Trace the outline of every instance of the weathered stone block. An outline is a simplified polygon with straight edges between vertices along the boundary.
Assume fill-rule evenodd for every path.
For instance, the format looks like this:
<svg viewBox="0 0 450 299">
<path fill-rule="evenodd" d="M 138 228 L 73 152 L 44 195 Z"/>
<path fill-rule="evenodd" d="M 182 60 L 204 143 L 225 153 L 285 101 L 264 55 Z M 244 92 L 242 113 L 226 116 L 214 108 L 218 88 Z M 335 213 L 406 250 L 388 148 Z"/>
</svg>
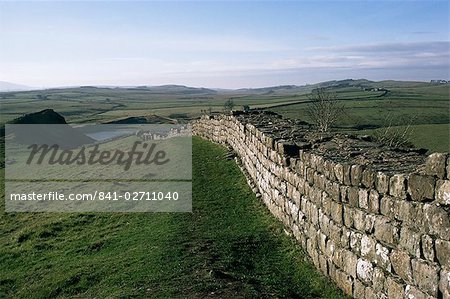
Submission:
<svg viewBox="0 0 450 299">
<path fill-rule="evenodd" d="M 351 170 L 351 165 L 343 164 L 343 182 L 345 185 L 350 186 L 351 184 L 351 180 L 350 176 Z"/>
<path fill-rule="evenodd" d="M 442 267 L 446 267 L 446 268 L 450 269 L 450 241 L 443 240 L 439 239 L 435 240 L 436 254 L 437 259 Z"/>
<path fill-rule="evenodd" d="M 329 260 L 328 263 L 328 276 L 334 281 L 336 281 L 336 267 L 334 263 L 333 264 L 332 260 Z"/>
<path fill-rule="evenodd" d="M 365 290 L 365 294 L 364 299 L 387 299 L 384 297 L 381 296 L 385 294 L 377 294 L 377 293 L 373 288 L 367 287 Z"/>
<path fill-rule="evenodd" d="M 395 222 L 391 222 L 388 218 L 382 216 L 378 216 L 375 220 L 374 228 L 375 230 L 374 235 L 376 239 L 389 245 L 394 246 L 398 243 L 399 237 L 399 230 Z"/>
<path fill-rule="evenodd" d="M 421 238 L 422 250 L 424 257 L 429 261 L 433 262 L 435 259 L 434 242 L 432 238 L 428 235 L 423 235 Z"/>
<path fill-rule="evenodd" d="M 330 195 L 333 200 L 338 202 L 342 201 L 340 199 L 340 191 L 339 184 L 338 184 L 334 182 L 328 181 L 328 185 L 327 183 L 326 188 L 327 191 Z"/>
<path fill-rule="evenodd" d="M 314 182 L 314 174 L 315 172 L 313 168 L 309 167 L 307 167 L 306 170 L 306 179 L 311 186 Z"/>
<path fill-rule="evenodd" d="M 314 175 L 314 183 L 317 188 L 322 190 L 326 190 L 325 187 L 325 175 L 321 174 L 317 172 Z"/>
<path fill-rule="evenodd" d="M 343 223 L 343 219 L 342 204 L 332 201 L 331 204 L 331 218 L 332 218 L 334 222 L 341 224 Z"/>
<path fill-rule="evenodd" d="M 311 223 L 315 225 L 316 227 L 318 224 L 318 210 L 316 205 L 312 203 L 311 202 L 310 209 L 310 217 Z"/>
<path fill-rule="evenodd" d="M 404 298 L 404 289 L 403 284 L 399 281 L 391 277 L 387 277 L 385 284 L 387 291 L 388 298 Z"/>
<path fill-rule="evenodd" d="M 319 268 L 321 272 L 325 275 L 329 274 L 328 273 L 328 269 L 327 260 L 324 255 L 319 255 Z"/>
<path fill-rule="evenodd" d="M 441 270 L 440 273 L 439 289 L 442 295 L 443 295 L 443 299 L 449 299 L 450 297 L 450 270 Z"/>
<path fill-rule="evenodd" d="M 436 200 L 442 205 L 450 205 L 450 181 L 448 180 L 439 180 L 436 185 Z"/>
<path fill-rule="evenodd" d="M 334 163 L 330 160 L 325 160 L 324 163 L 324 173 L 327 179 L 333 181 L 335 180 L 334 169 Z"/>
<path fill-rule="evenodd" d="M 374 260 L 376 255 L 375 246 L 376 248 L 376 241 L 371 237 L 367 235 L 363 235 L 361 239 L 360 252 L 362 257 L 363 257 L 369 260 Z"/>
<path fill-rule="evenodd" d="M 319 248 L 323 254 L 324 252 L 325 254 L 326 250 L 327 236 L 324 234 L 320 232 L 319 231 L 317 238 L 318 236 L 318 240 Z"/>
<path fill-rule="evenodd" d="M 420 242 L 421 238 L 420 234 L 404 226 L 401 230 L 400 233 L 399 247 L 404 249 L 411 255 L 416 257 L 420 257 Z"/>
<path fill-rule="evenodd" d="M 357 264 L 357 274 L 358 278 L 366 284 L 369 285 L 372 283 L 373 270 L 373 266 L 372 263 L 367 260 L 362 259 L 358 259 Z"/>
<path fill-rule="evenodd" d="M 430 232 L 431 234 L 435 234 L 439 236 L 439 238 L 446 240 L 450 240 L 450 218 L 448 213 L 443 208 L 433 204 L 424 204 L 423 209 L 423 225 L 425 226 L 425 230 Z"/>
<path fill-rule="evenodd" d="M 342 244 L 343 248 L 350 248 L 350 239 L 351 231 L 345 227 L 342 227 L 341 242 L 341 246 Z"/>
<path fill-rule="evenodd" d="M 314 186 L 313 187 L 310 191 L 309 195 L 311 202 L 312 202 L 316 205 L 320 205 L 321 201 L 321 197 L 323 192 L 322 190 Z"/>
<path fill-rule="evenodd" d="M 363 209 L 368 209 L 368 191 L 365 189 L 360 188 L 358 194 L 358 199 L 359 197 L 358 203 L 359 207 Z"/>
<path fill-rule="evenodd" d="M 336 225 L 333 221 L 330 221 L 329 227 L 330 235 L 330 239 L 337 245 L 335 246 L 340 246 L 341 244 L 341 234 L 342 232 L 340 226 Z"/>
<path fill-rule="evenodd" d="M 361 182 L 362 177 L 362 173 L 364 169 L 365 168 L 361 165 L 352 165 L 351 168 L 351 184 L 354 186 L 359 186 Z"/>
<path fill-rule="evenodd" d="M 343 262 L 342 268 L 345 272 L 354 278 L 356 277 L 357 257 L 354 253 L 348 250 L 343 250 L 341 254 L 342 254 L 342 264 Z"/>
<path fill-rule="evenodd" d="M 351 296 L 353 292 L 353 279 L 348 275 L 344 272 L 339 270 L 336 270 L 336 284 L 337 284 L 339 288 L 343 290 L 345 294 Z"/>
<path fill-rule="evenodd" d="M 347 205 L 342 205 L 344 206 L 343 211 L 344 225 L 349 228 L 352 228 L 353 226 L 353 208 Z"/>
<path fill-rule="evenodd" d="M 395 249 L 391 251 L 390 259 L 393 271 L 404 280 L 411 283 L 412 281 L 412 272 L 410 258 L 407 252 Z"/>
<path fill-rule="evenodd" d="M 373 288 L 377 293 L 381 293 L 385 288 L 384 284 L 386 279 L 384 272 L 378 267 L 374 267 L 373 273 L 373 277 L 372 286 Z"/>
<path fill-rule="evenodd" d="M 446 158 L 447 160 L 446 154 L 440 153 L 433 153 L 427 157 L 425 168 L 426 172 L 430 175 L 434 175 L 442 179 L 445 177 L 446 171 Z"/>
<path fill-rule="evenodd" d="M 402 174 L 396 174 L 390 178 L 389 185 L 389 194 L 395 197 L 404 199 L 405 197 L 406 199 L 406 176 Z"/>
<path fill-rule="evenodd" d="M 365 230 L 365 219 L 366 213 L 363 211 L 359 209 L 353 209 L 353 214 L 352 212 L 353 218 L 353 226 L 359 231 L 364 232 Z"/>
<path fill-rule="evenodd" d="M 317 171 L 322 174 L 324 174 L 324 158 L 322 156 L 316 155 L 315 157 L 316 159 L 316 163 L 315 161 Z"/>
<path fill-rule="evenodd" d="M 300 206 L 301 200 L 301 195 L 299 191 L 295 188 L 293 188 L 292 193 L 292 198 L 295 203 L 299 206 Z"/>
<path fill-rule="evenodd" d="M 348 188 L 348 195 L 347 193 L 349 204 L 353 207 L 358 207 L 359 203 L 359 188 L 355 187 L 352 187 Z"/>
<path fill-rule="evenodd" d="M 341 269 L 343 264 L 342 260 L 343 258 L 343 257 L 342 253 L 344 249 L 338 248 L 336 248 L 332 257 L 332 263 L 337 266 L 336 267 Z"/>
<path fill-rule="evenodd" d="M 306 162 L 305 161 L 305 154 L 307 154 L 307 152 L 306 152 L 302 149 L 300 149 L 299 152 L 299 158 L 302 163 Z"/>
<path fill-rule="evenodd" d="M 331 239 L 329 239 L 326 244 L 326 249 L 325 254 L 330 261 L 334 253 L 336 247 L 335 242 Z"/>
<path fill-rule="evenodd" d="M 336 178 L 339 183 L 343 184 L 344 182 L 344 168 L 342 164 L 338 163 L 337 162 L 334 166 L 334 173 Z"/>
<path fill-rule="evenodd" d="M 376 176 L 375 183 L 376 189 L 379 193 L 384 194 L 388 194 L 389 188 L 389 183 L 390 179 L 389 179 L 388 175 L 382 172 L 378 172 Z"/>
<path fill-rule="evenodd" d="M 418 299 L 429 299 L 433 298 L 429 296 L 428 295 L 421 291 L 416 287 L 411 285 L 407 285 L 405 288 L 405 298 Z"/>
<path fill-rule="evenodd" d="M 331 199 L 328 194 L 325 191 L 323 192 L 322 193 L 321 199 L 322 203 L 322 209 L 324 214 L 328 216 L 332 215 L 331 214 Z"/>
<path fill-rule="evenodd" d="M 416 227 L 417 225 L 417 212 L 416 207 L 417 203 L 405 200 L 399 200 L 396 205 L 397 207 L 397 218 L 402 221 L 404 225 L 405 224 L 412 227 Z"/>
<path fill-rule="evenodd" d="M 438 274 L 439 268 L 434 264 L 427 263 L 425 260 L 417 259 L 413 259 L 412 264 L 413 276 L 415 284 L 421 289 L 427 293 L 433 296 L 437 296 L 438 285 L 439 281 L 438 278 Z"/>
<path fill-rule="evenodd" d="M 412 199 L 416 201 L 421 201 L 429 199 L 433 199 L 434 195 L 435 183 L 435 178 L 432 176 L 427 176 L 416 174 L 410 174 L 408 181 L 408 191 Z"/>
<path fill-rule="evenodd" d="M 369 189 L 374 187 L 375 185 L 375 179 L 376 175 L 375 174 L 372 170 L 368 169 L 364 169 L 362 175 L 362 177 L 361 182 L 364 187 L 369 188 Z"/>
<path fill-rule="evenodd" d="M 355 232 L 352 231 L 350 235 L 350 248 L 351 248 L 353 252 L 359 255 L 360 253 L 361 240 L 363 235 L 361 233 Z"/>
<path fill-rule="evenodd" d="M 354 281 L 353 294 L 353 298 L 361 298 L 361 299 L 365 298 L 365 285 L 361 282 L 359 280 L 355 279 Z"/>
<path fill-rule="evenodd" d="M 397 206 L 396 201 L 393 197 L 387 196 L 383 196 L 380 201 L 380 210 L 381 214 L 393 219 L 398 215 L 398 204 Z"/>
<path fill-rule="evenodd" d="M 392 267 L 391 264 L 389 256 L 389 249 L 377 242 L 376 247 L 376 251 L 375 264 L 382 268 L 383 269 L 388 272 L 391 272 Z"/>
<path fill-rule="evenodd" d="M 450 180 L 450 154 L 447 159 L 447 164 L 446 162 L 447 167 L 447 171 L 446 178 L 448 180 Z"/>
<path fill-rule="evenodd" d="M 371 214 L 366 214 L 365 219 L 365 229 L 366 233 L 372 234 L 374 229 L 374 225 L 376 217 L 375 215 Z"/>
<path fill-rule="evenodd" d="M 369 212 L 374 213 L 379 213 L 379 208 L 380 204 L 379 193 L 375 190 L 370 190 L 368 199 L 369 211 Z"/>
</svg>

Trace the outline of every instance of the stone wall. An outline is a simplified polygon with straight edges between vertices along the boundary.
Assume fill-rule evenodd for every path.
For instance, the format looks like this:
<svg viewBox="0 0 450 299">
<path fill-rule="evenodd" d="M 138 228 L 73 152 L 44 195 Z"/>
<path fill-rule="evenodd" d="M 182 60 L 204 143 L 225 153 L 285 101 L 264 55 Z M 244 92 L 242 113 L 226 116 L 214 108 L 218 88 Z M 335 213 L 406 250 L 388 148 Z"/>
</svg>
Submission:
<svg viewBox="0 0 450 299">
<path fill-rule="evenodd" d="M 421 150 L 386 148 L 370 141 L 369 137 L 360 138 L 344 135 L 317 135 L 309 132 L 308 125 L 299 121 L 286 120 L 277 115 L 269 113 L 252 113 L 246 114 L 204 116 L 193 123 L 193 133 L 215 142 L 229 145 L 239 156 L 242 167 L 255 191 L 273 215 L 277 217 L 307 252 L 318 269 L 333 280 L 345 293 L 356 298 L 450 298 L 450 158 L 448 154 L 434 154 L 426 157 Z"/>
</svg>

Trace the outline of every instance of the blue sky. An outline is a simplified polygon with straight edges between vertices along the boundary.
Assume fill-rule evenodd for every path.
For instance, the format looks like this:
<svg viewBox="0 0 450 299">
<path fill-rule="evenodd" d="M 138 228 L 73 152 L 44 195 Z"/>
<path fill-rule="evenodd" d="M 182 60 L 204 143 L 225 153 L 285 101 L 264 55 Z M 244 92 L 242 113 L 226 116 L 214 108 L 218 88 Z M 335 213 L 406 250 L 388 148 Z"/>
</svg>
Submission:
<svg viewBox="0 0 450 299">
<path fill-rule="evenodd" d="M 284 84 L 303 84 L 335 79 L 354 78 L 412 80 L 449 79 L 449 5 L 447 1 L 226 1 L 141 1 L 131 2 L 103 1 L 55 2 L 0 2 L 0 80 L 40 87 L 72 85 L 145 85 L 178 84 L 197 86 L 230 88 L 266 86 Z"/>
</svg>

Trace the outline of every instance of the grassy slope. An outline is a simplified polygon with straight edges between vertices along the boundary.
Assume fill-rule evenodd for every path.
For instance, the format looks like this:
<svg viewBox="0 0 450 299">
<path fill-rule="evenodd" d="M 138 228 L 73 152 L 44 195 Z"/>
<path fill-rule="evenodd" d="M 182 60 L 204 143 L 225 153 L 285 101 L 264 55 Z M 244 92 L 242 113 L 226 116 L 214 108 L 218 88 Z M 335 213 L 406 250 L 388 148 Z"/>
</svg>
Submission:
<svg viewBox="0 0 450 299">
<path fill-rule="evenodd" d="M 304 254 L 294 242 L 284 234 L 281 226 L 267 211 L 250 190 L 235 163 L 224 159 L 225 149 L 195 137 L 193 164 L 194 177 L 193 188 L 194 194 L 193 213 L 123 214 L 79 214 L 43 213 L 5 214 L 1 205 L 0 232 L 0 296 L 11 298 L 80 297 L 84 298 L 123 297 L 184 298 L 216 297 L 225 298 L 249 297 L 258 298 L 270 297 L 339 298 L 343 296 L 305 260 Z"/>
</svg>

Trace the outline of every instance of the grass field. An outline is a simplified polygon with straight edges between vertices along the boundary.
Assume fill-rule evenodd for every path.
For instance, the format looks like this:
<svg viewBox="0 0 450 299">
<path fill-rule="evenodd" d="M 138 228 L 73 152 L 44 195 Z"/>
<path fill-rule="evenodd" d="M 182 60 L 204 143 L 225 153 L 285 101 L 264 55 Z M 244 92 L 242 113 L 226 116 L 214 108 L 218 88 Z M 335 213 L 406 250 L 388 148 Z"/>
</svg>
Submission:
<svg viewBox="0 0 450 299">
<path fill-rule="evenodd" d="M 224 159 L 226 149 L 194 137 L 193 158 L 193 213 L 122 213 L 89 214 L 49 213 L 4 213 L 4 208 L 0 208 L 0 296 L 7 298 L 128 298 L 133 297 L 170 298 L 343 298 L 342 294 L 307 261 L 303 252 L 283 231 L 281 224 L 273 218 L 248 187 L 243 176 L 234 161 Z"/>
<path fill-rule="evenodd" d="M 423 148 L 427 148 L 432 151 L 439 152 L 450 152 L 450 124 L 429 124 L 425 125 L 413 125 L 408 129 L 411 133 L 411 141 L 416 147 Z M 374 130 L 362 130 L 357 132 L 362 135 L 371 135 Z M 400 126 L 394 127 L 392 129 L 401 131 L 405 129 L 405 126 Z"/>
</svg>

